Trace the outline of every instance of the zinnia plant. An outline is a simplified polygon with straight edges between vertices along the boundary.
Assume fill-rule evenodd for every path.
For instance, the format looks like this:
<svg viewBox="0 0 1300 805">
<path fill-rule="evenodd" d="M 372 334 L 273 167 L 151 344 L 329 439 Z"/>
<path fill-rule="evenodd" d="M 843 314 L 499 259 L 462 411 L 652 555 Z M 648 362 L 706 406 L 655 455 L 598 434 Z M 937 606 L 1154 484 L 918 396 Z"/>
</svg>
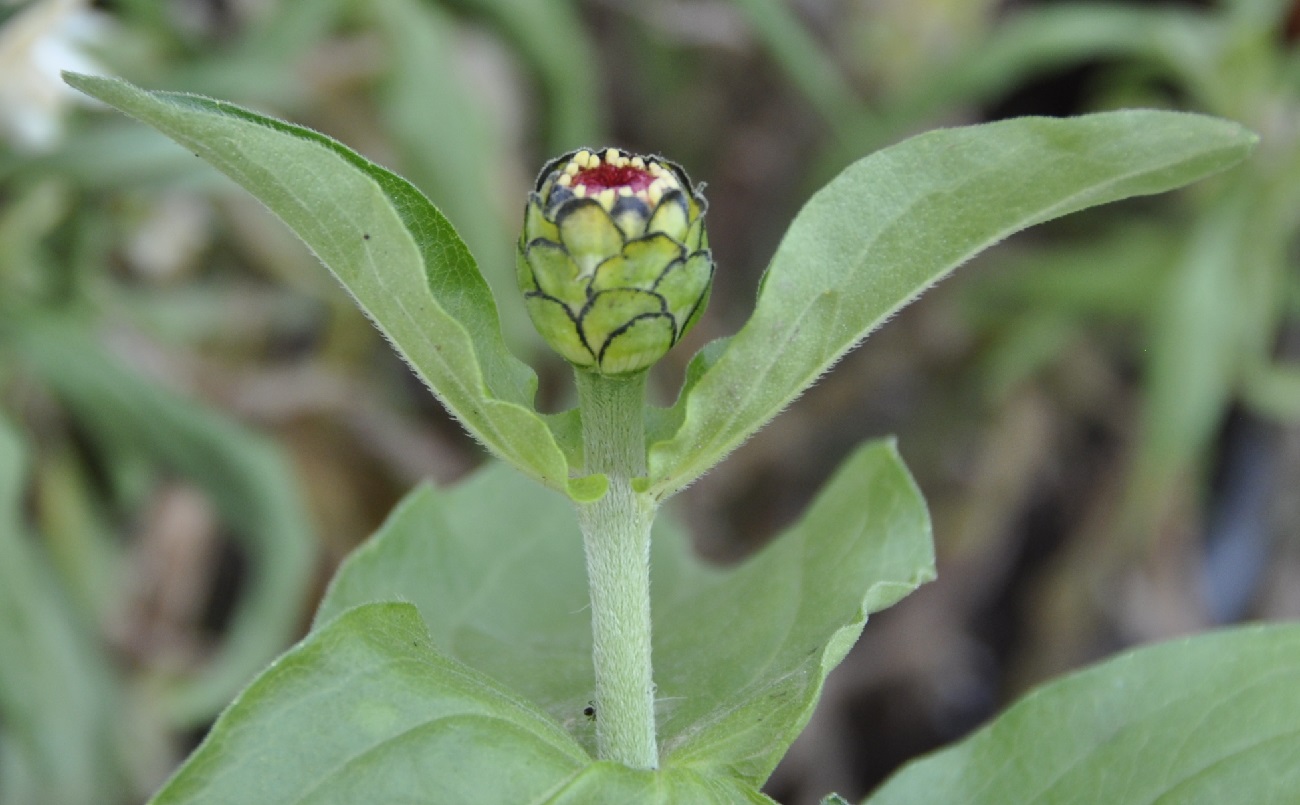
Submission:
<svg viewBox="0 0 1300 805">
<path fill-rule="evenodd" d="M 548 162 L 525 201 L 516 275 L 533 321 L 547 342 L 573 366 L 579 405 L 569 412 L 545 416 L 534 408 L 535 374 L 504 347 L 496 305 L 473 258 L 448 221 L 409 183 L 320 134 L 208 98 L 141 90 L 117 80 L 69 76 L 72 85 L 163 131 L 261 198 L 316 252 L 448 409 L 498 460 L 452 490 L 420 486 L 339 570 L 306 637 L 250 684 L 155 799 L 155 803 L 510 803 L 771 802 L 759 789 L 811 715 L 826 676 L 847 653 L 871 613 L 889 606 L 935 575 L 925 502 L 889 440 L 854 449 L 800 521 L 743 565 L 725 572 L 700 565 L 662 505 L 770 420 L 880 323 L 971 256 L 1024 227 L 1115 199 L 1166 191 L 1231 166 L 1249 153 L 1253 135 L 1226 121 L 1163 111 L 1125 111 L 1064 120 L 1025 119 L 926 133 L 859 160 L 813 197 L 791 224 L 771 261 L 749 321 L 732 336 L 705 346 L 692 360 L 676 404 L 664 409 L 645 404 L 649 368 L 686 335 L 705 309 L 714 266 L 704 229 L 704 198 L 679 165 L 613 148 L 576 150 Z M 955 750 L 907 769 L 870 801 L 878 803 L 1061 801 L 1037 796 L 1066 778 L 1100 802 L 1149 802 L 1180 787 L 1176 801 L 1212 801 L 1215 762 L 1273 764 L 1295 750 L 1294 725 L 1262 706 L 1247 720 L 1231 708 L 1198 707 L 1210 695 L 1294 696 L 1294 680 L 1268 659 L 1298 655 L 1300 634 L 1292 627 L 1231 632 L 1140 652 L 1046 689 Z M 1186 702 L 1207 740 L 1185 752 L 1189 719 L 1170 718 Z M 1117 757 L 1152 774 L 1110 774 Z"/>
</svg>

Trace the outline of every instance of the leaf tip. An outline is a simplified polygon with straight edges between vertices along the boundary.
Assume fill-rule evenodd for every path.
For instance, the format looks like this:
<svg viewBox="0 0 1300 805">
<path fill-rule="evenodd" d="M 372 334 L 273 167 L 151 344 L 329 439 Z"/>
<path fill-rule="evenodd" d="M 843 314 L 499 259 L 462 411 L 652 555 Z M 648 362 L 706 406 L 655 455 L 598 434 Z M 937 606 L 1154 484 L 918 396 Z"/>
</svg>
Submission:
<svg viewBox="0 0 1300 805">
<path fill-rule="evenodd" d="M 63 69 L 59 74 L 66 85 L 84 94 L 102 101 L 107 84 L 127 84 L 123 80 L 104 76 L 85 74 Z"/>
</svg>

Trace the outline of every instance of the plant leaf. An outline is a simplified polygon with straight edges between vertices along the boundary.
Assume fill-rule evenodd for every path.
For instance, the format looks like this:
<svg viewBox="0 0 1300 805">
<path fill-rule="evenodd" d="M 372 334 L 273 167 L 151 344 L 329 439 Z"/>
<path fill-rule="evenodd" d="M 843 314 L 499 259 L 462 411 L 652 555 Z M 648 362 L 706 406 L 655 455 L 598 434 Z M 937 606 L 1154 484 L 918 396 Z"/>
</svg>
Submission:
<svg viewBox="0 0 1300 805">
<path fill-rule="evenodd" d="M 558 725 L 510 692 L 434 649 L 416 607 L 402 603 L 375 603 L 351 609 L 321 627 L 274 664 L 229 707 L 194 754 L 152 801 L 152 805 L 246 805 L 350 805 L 357 802 L 488 803 L 528 802 L 579 805 L 594 802 L 641 804 L 773 802 L 740 780 L 687 769 L 636 771 L 614 763 L 593 761 Z"/>
<path fill-rule="evenodd" d="M 373 601 L 404 600 L 417 604 L 438 650 L 516 690 L 568 727 L 594 753 L 594 730 L 582 711 L 594 694 L 589 607 L 582 542 L 572 507 L 561 497 L 523 479 L 504 465 L 494 463 L 453 488 L 442 490 L 426 484 L 410 492 L 371 539 L 355 551 L 339 569 L 319 607 L 313 629 L 352 607 Z"/>
<path fill-rule="evenodd" d="M 662 498 L 691 482 L 773 417 L 876 326 L 967 259 L 1018 230 L 1096 204 L 1170 189 L 1232 165 L 1247 154 L 1256 138 L 1237 124 L 1197 115 L 1157 111 L 1123 111 L 1067 119 L 1026 118 L 923 134 L 858 161 L 813 197 L 792 223 L 764 276 L 754 314 L 689 394 L 683 425 L 672 438 L 650 447 L 648 488 Z"/>
<path fill-rule="evenodd" d="M 1199 215 L 1173 269 L 1156 292 L 1150 313 L 1145 390 L 1142 400 L 1140 439 L 1134 450 L 1133 476 L 1127 497 L 1136 534 L 1154 534 L 1181 479 L 1208 450 L 1240 383 L 1248 320 L 1262 316 L 1260 309 L 1245 304 L 1241 263 L 1249 260 L 1249 223 L 1262 217 L 1249 199 L 1255 188 L 1238 184 Z"/>
<path fill-rule="evenodd" d="M 597 762 L 590 765 L 551 799 L 546 800 L 548 805 L 587 805 L 591 803 L 618 803 L 622 805 L 677 805 L 684 802 L 693 805 L 734 805 L 738 803 L 751 803 L 757 805 L 777 805 L 772 800 L 742 781 L 727 775 L 711 776 L 689 769 L 667 767 L 652 771 L 635 770 L 621 764 L 610 762 Z"/>
<path fill-rule="evenodd" d="M 844 465 L 801 523 L 736 570 L 708 569 L 691 555 L 687 541 L 660 518 L 653 541 L 652 580 L 660 734 L 666 768 L 689 768 L 707 776 L 741 776 L 750 786 L 761 783 L 810 715 L 825 676 L 857 637 L 867 614 L 890 605 L 934 574 L 929 525 L 923 502 L 890 444 L 877 443 L 861 448 Z M 350 607 L 374 600 L 408 599 L 419 607 L 437 648 L 531 698 L 591 751 L 595 730 L 582 711 L 593 696 L 590 625 L 581 540 L 571 508 L 562 500 L 497 465 L 446 492 L 423 486 L 409 496 L 372 539 L 343 563 L 315 619 L 318 626 Z"/>
<path fill-rule="evenodd" d="M 991 102 L 1039 76 L 1098 61 L 1138 61 L 1160 70 L 1160 76 L 1198 93 L 1203 103 L 1211 97 L 1207 92 L 1227 29 L 1220 18 L 1195 8 L 1172 6 L 1144 6 L 1106 2 L 1059 2 L 1046 6 L 1028 6 L 1006 16 L 986 38 L 949 62 L 943 63 L 925 81 L 898 96 L 887 113 L 898 132 L 957 107 Z"/>
<path fill-rule="evenodd" d="M 528 62 L 541 85 L 550 151 L 557 153 L 584 146 L 598 145 L 591 138 L 602 136 L 603 127 L 598 100 L 601 96 L 599 79 L 602 73 L 592 43 L 573 0 L 459 0 L 460 4 L 492 18 L 502 34 L 511 40 L 518 54 Z"/>
<path fill-rule="evenodd" d="M 929 517 L 923 499 L 890 440 L 865 444 L 845 460 L 797 524 L 740 567 L 725 572 L 696 566 L 694 574 L 672 573 L 681 583 L 659 590 L 655 613 L 655 668 L 661 707 L 658 719 L 665 763 L 721 772 L 728 770 L 753 784 L 762 784 L 811 716 L 825 679 L 856 641 L 870 613 L 884 610 L 935 576 Z"/>
<path fill-rule="evenodd" d="M 1029 694 L 991 724 L 951 748 L 909 764 L 866 801 L 867 805 L 899 805 L 929 803 L 1094 802 L 1121 805 L 1158 802 L 1279 804 L 1294 802 L 1300 775 L 1300 625 L 1253 626 L 1208 634 L 1137 650 L 1049 684 Z"/>
<path fill-rule="evenodd" d="M 201 746 L 152 802 L 156 805 L 191 803 L 218 805 L 384 802 L 537 802 L 591 762 L 582 749 L 549 719 L 477 673 L 433 650 L 417 609 L 407 603 L 370 604 L 349 611 L 313 633 L 264 672 L 223 714 Z"/>
<path fill-rule="evenodd" d="M 4 748 L 3 772 L 0 776 L 0 800 L 9 805 L 35 805 L 52 802 L 82 805 L 115 801 L 126 789 L 125 774 L 116 766 L 120 701 L 110 673 L 111 664 L 92 634 L 83 631 L 57 584 L 50 566 L 24 528 L 20 515 L 26 470 L 23 446 L 9 422 L 0 417 L 0 614 L 0 744 Z"/>
<path fill-rule="evenodd" d="M 311 130 L 267 118 L 233 105 L 192 95 L 144 91 L 121 80 L 66 74 L 68 84 L 156 128 L 216 166 L 256 196 L 289 225 L 345 285 L 374 322 L 467 430 L 497 455 L 554 489 L 566 489 L 569 467 L 548 427 L 532 408 L 536 375 L 506 350 L 491 294 L 467 248 L 441 213 L 408 182 L 366 160 L 335 141 Z"/>
<path fill-rule="evenodd" d="M 475 256 L 497 302 L 505 332 L 511 344 L 539 347 L 543 344 L 529 318 L 517 284 L 515 247 L 522 203 L 503 206 L 499 187 L 510 184 L 501 177 L 505 136 L 491 121 L 470 66 L 453 57 L 459 31 L 453 18 L 439 6 L 418 0 L 384 0 L 367 4 L 365 10 L 384 39 L 391 65 L 380 86 L 381 114 L 395 144 L 400 148 L 402 173 L 423 190 L 452 221 Z M 442 81 L 429 81 L 431 75 L 446 76 Z"/>
<path fill-rule="evenodd" d="M 289 467 L 273 445 L 193 401 L 184 400 L 134 375 L 97 346 L 93 337 L 68 321 L 30 321 L 13 332 L 12 342 L 18 355 L 53 391 L 94 438 L 147 456 L 190 478 L 209 493 L 220 514 L 249 553 L 255 573 L 249 589 L 243 593 L 225 642 L 200 675 L 167 691 L 165 703 L 171 717 L 188 725 L 209 719 L 295 635 L 310 582 L 316 541 Z"/>
<path fill-rule="evenodd" d="M 792 8 L 779 0 L 735 0 L 734 6 L 792 81 L 831 126 L 843 137 L 852 139 L 856 127 L 866 125 L 865 107 L 835 63 L 809 32 Z"/>
</svg>

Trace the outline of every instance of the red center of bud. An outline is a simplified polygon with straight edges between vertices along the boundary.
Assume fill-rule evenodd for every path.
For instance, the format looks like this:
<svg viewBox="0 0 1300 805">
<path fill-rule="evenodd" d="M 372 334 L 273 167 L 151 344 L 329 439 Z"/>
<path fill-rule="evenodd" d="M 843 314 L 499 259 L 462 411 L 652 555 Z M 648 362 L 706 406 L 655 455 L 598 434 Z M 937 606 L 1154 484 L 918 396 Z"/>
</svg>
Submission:
<svg viewBox="0 0 1300 805">
<path fill-rule="evenodd" d="M 619 167 L 605 163 L 594 168 L 584 169 L 575 174 L 572 181 L 572 185 L 585 185 L 590 193 L 609 188 L 617 189 L 624 187 L 630 188 L 634 193 L 646 189 L 656 178 L 645 170 L 631 166 Z"/>
</svg>

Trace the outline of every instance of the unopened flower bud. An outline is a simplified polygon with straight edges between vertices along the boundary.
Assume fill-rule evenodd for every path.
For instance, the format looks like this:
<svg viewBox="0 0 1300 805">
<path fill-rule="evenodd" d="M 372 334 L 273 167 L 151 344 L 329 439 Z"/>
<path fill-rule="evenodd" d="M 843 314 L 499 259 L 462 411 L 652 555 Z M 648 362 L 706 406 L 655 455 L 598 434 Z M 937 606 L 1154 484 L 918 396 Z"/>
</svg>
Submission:
<svg viewBox="0 0 1300 805">
<path fill-rule="evenodd" d="M 518 255 L 518 280 L 533 322 L 548 343 L 574 365 L 607 375 L 631 373 L 650 366 L 689 331 L 704 309 L 711 286 L 713 263 L 703 226 L 705 202 L 680 166 L 657 157 L 633 156 L 612 148 L 601 151 L 579 150 L 559 157 L 544 168 L 528 201 Z"/>
</svg>

